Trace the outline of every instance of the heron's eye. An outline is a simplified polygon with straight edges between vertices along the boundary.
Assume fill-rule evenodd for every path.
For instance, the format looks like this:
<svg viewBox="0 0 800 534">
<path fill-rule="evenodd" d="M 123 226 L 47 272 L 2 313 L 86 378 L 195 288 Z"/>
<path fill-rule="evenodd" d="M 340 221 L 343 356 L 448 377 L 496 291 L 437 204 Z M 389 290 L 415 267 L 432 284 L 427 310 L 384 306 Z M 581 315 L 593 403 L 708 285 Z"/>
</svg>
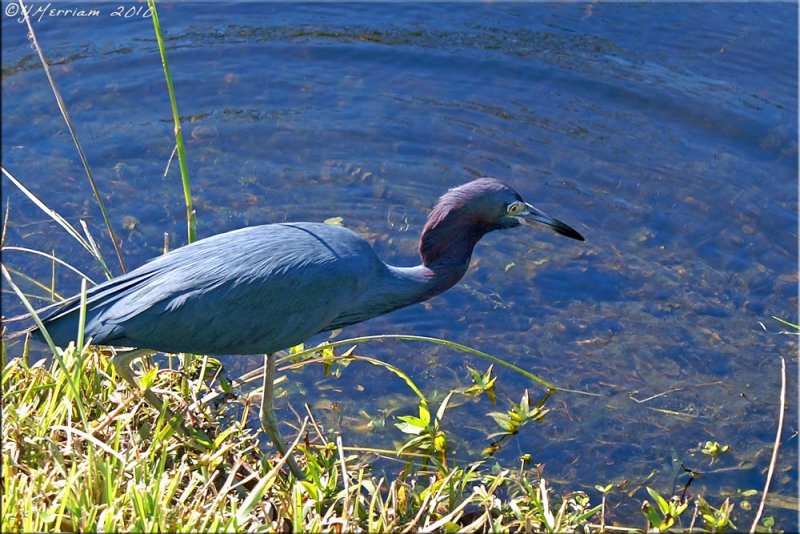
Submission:
<svg viewBox="0 0 800 534">
<path fill-rule="evenodd" d="M 523 211 L 525 207 L 524 203 L 516 201 L 508 205 L 507 210 L 508 215 L 515 215 Z"/>
</svg>

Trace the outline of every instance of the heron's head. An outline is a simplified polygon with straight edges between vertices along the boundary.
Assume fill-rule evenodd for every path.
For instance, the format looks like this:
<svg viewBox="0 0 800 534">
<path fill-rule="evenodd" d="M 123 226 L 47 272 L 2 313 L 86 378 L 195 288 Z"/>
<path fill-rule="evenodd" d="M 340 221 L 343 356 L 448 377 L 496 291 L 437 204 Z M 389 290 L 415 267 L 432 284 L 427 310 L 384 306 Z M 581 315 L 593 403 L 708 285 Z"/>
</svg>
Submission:
<svg viewBox="0 0 800 534">
<path fill-rule="evenodd" d="M 455 223 L 453 230 L 458 230 L 459 224 L 465 232 L 470 227 L 486 232 L 493 230 L 511 228 L 522 225 L 541 226 L 573 239 L 585 240 L 578 232 L 561 221 L 547 215 L 526 201 L 512 188 L 493 178 L 480 178 L 451 189 L 440 198 L 429 217 L 426 229 L 436 227 L 450 219 Z"/>
<path fill-rule="evenodd" d="M 474 246 L 487 232 L 520 226 L 524 224 L 534 226 L 541 225 L 562 235 L 583 241 L 583 236 L 562 222 L 546 215 L 523 200 L 516 191 L 494 178 L 480 178 L 450 190 L 441 197 L 431 211 L 419 242 L 419 253 L 422 259 L 422 263 L 440 276 L 440 284 L 434 294 L 448 288 L 458 281 L 466 272 Z"/>
</svg>

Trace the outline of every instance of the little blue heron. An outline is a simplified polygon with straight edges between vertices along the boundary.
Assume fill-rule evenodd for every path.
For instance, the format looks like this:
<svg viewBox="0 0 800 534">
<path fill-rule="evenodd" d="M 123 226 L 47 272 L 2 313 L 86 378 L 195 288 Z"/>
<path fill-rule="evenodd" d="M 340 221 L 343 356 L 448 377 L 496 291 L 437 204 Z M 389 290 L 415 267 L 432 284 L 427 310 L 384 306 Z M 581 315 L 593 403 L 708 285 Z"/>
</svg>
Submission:
<svg viewBox="0 0 800 534">
<path fill-rule="evenodd" d="M 300 344 L 315 334 L 341 328 L 432 298 L 457 283 L 467 270 L 474 246 L 486 232 L 539 223 L 565 236 L 583 241 L 579 232 L 528 204 L 513 189 L 493 178 L 480 178 L 445 192 L 431 211 L 419 242 L 420 266 L 398 267 L 381 262 L 366 239 L 343 227 L 307 222 L 272 224 L 244 228 L 202 239 L 154 259 L 134 270 L 92 288 L 87 292 L 85 333 L 94 344 L 138 349 L 117 354 L 111 359 L 119 376 L 137 388 L 130 365 L 134 359 L 153 352 L 229 355 L 266 354 L 261 412 L 262 426 L 282 455 L 286 453 L 272 408 L 272 388 L 276 351 Z M 55 344 L 64 347 L 76 336 L 80 310 L 79 294 L 42 310 L 41 318 Z M 146 399 L 160 409 L 162 401 L 147 389 Z"/>
</svg>

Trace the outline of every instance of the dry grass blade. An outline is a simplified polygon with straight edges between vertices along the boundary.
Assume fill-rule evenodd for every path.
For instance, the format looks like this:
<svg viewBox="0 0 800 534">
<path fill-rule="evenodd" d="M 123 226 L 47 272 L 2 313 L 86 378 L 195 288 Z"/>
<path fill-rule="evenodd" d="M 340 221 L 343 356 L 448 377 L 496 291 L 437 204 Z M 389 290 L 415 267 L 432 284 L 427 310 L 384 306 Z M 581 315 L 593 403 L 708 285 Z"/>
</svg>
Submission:
<svg viewBox="0 0 800 534">
<path fill-rule="evenodd" d="M 78 269 L 67 262 L 57 257 L 53 254 L 49 254 L 41 251 L 25 247 L 9 246 L 3 246 L 1 251 L 5 252 L 10 251 L 21 252 L 44 257 L 64 267 L 73 272 L 82 278 L 86 279 L 90 284 L 96 284 L 96 282 L 83 272 Z"/>
<path fill-rule="evenodd" d="M 2 228 L 0 231 L 0 247 L 5 246 L 5 240 L 7 233 L 8 224 L 10 212 L 10 202 L 7 198 L 5 213 L 3 219 Z"/>
<path fill-rule="evenodd" d="M 348 530 L 348 521 L 350 509 L 350 482 L 346 464 L 341 436 L 337 436 L 336 442 L 342 473 L 342 479 L 344 487 L 344 501 L 342 509 L 341 526 L 342 531 L 347 532 Z"/>
<path fill-rule="evenodd" d="M 55 97 L 57 104 L 77 150 L 97 203 L 102 215 L 121 268 L 125 273 L 126 269 L 121 253 L 118 242 L 94 178 L 86 156 L 80 143 L 68 112 L 56 84 L 37 39 L 28 14 L 29 9 L 24 5 L 23 0 L 18 0 L 21 12 L 29 30 L 29 34 Z"/>
<path fill-rule="evenodd" d="M 770 463 L 760 504 L 750 530 L 750 534 L 754 534 L 764 509 L 769 488 L 777 460 L 782 432 L 786 402 L 786 368 L 785 359 L 781 356 L 782 371 L 781 378 L 780 405 L 778 420 L 778 425 Z"/>
<path fill-rule="evenodd" d="M 66 433 L 70 436 L 75 435 L 85 440 L 90 442 L 95 446 L 117 459 L 123 466 L 126 462 L 125 458 L 112 448 L 106 444 L 87 433 L 75 428 L 62 425 L 55 425 L 51 427 L 54 430 L 60 430 Z"/>
<path fill-rule="evenodd" d="M 8 171 L 2 167 L 2 173 L 30 200 L 54 221 L 58 224 L 85 249 L 96 259 L 108 277 L 111 278 L 111 273 L 102 257 L 97 255 L 97 251 L 70 223 L 54 210 L 50 208 L 20 182 Z"/>
<path fill-rule="evenodd" d="M 452 523 L 456 521 L 463 511 L 472 501 L 472 495 L 463 501 L 454 509 L 449 513 L 437 521 L 419 530 L 422 533 L 431 532 L 435 531 L 444 526 L 448 523 Z"/>
</svg>

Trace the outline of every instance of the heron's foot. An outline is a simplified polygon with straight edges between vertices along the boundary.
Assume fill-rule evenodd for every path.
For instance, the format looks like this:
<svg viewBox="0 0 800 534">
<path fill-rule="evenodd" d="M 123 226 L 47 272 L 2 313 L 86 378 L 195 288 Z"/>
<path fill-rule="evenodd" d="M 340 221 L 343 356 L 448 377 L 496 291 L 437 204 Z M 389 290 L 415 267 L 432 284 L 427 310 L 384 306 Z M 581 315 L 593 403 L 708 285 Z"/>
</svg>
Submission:
<svg viewBox="0 0 800 534">
<path fill-rule="evenodd" d="M 199 429 L 186 426 L 184 417 L 173 412 L 150 388 L 142 390 L 143 396 L 148 403 L 164 415 L 165 419 L 173 429 L 188 439 L 188 443 L 194 448 L 201 450 L 207 450 L 213 446 L 213 441 L 206 433 Z M 127 352 L 116 354 L 112 359 L 112 363 L 118 376 L 122 377 L 135 390 L 141 390 L 130 366 L 133 360 L 155 353 L 150 349 L 138 349 Z"/>
<path fill-rule="evenodd" d="M 186 427 L 182 422 L 178 422 L 180 428 L 178 431 L 182 433 L 189 440 L 189 444 L 194 448 L 203 451 L 207 451 L 213 448 L 215 442 L 205 432 L 198 428 L 192 427 Z"/>
</svg>

